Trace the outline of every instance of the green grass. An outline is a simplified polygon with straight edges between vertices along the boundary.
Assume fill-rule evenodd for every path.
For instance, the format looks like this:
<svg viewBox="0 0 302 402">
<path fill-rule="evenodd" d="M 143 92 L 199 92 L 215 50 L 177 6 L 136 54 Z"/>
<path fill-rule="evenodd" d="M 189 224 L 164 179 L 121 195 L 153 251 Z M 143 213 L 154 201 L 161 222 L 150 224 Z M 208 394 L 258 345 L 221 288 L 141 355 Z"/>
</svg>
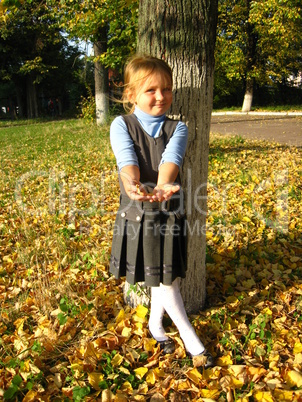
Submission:
<svg viewBox="0 0 302 402">
<path fill-rule="evenodd" d="M 114 218 L 119 198 L 115 161 L 109 143 L 109 125 L 100 127 L 77 120 L 59 121 L 28 122 L 0 128 L 0 287 L 2 294 L 0 332 L 1 374 L 5 379 L 6 395 L 21 401 L 30 390 L 45 398 L 51 391 L 54 373 L 50 370 L 60 363 L 60 378 L 69 399 L 82 400 L 89 394 L 93 401 L 100 397 L 88 380 L 91 370 L 99 380 L 100 388 L 109 386 L 116 391 L 126 379 L 135 389 L 141 385 L 134 370 L 145 365 L 145 358 L 152 356 L 142 349 L 146 337 L 146 322 L 137 318 L 129 308 L 125 308 L 125 321 L 118 315 L 124 307 L 120 282 L 109 278 L 108 267 Z M 271 360 L 275 357 L 274 345 L 284 341 L 288 366 L 275 367 L 269 375 L 285 384 L 284 375 L 288 369 L 300 369 L 295 365 L 294 346 L 301 337 L 301 289 L 302 285 L 301 236 L 302 227 L 301 192 L 301 150 L 260 141 L 249 142 L 241 137 L 210 135 L 207 237 L 207 280 L 208 308 L 194 317 L 194 325 L 200 337 L 218 357 L 227 357 L 228 364 L 244 364 L 249 358 L 268 371 Z M 164 374 L 156 379 L 156 386 L 160 388 L 169 377 L 187 379 L 180 367 L 182 359 L 161 363 L 151 363 Z M 210 379 L 203 378 L 201 390 L 218 389 L 221 400 L 225 400 L 220 381 L 223 376 L 233 376 L 225 365 Z M 247 377 L 244 387 L 234 395 L 253 393 L 252 377 Z M 114 349 L 124 358 L 132 347 L 134 351 L 130 358 L 117 367 Z M 68 400 L 62 389 L 56 389 L 57 400 Z M 39 366 L 25 380 L 24 369 Z M 131 334 L 129 339 L 119 335 L 124 328 Z M 132 329 L 142 322 L 145 326 L 137 333 Z M 264 390 L 270 394 L 276 391 L 263 384 Z M 137 344 L 141 348 L 135 360 Z M 95 352 L 99 359 L 92 359 Z M 119 342 L 110 346 L 116 338 Z"/>
<path fill-rule="evenodd" d="M 107 263 L 109 257 L 106 251 L 110 246 L 110 234 L 107 228 L 100 228 L 100 220 L 106 211 L 111 211 L 116 201 L 112 192 L 117 194 L 117 188 L 115 170 L 115 161 L 109 145 L 109 125 L 99 128 L 93 125 L 86 125 L 82 120 L 68 120 L 19 125 L 0 129 L 1 170 L 0 183 L 0 204 L 2 208 L 0 219 L 0 231 L 2 238 L 0 253 L 2 259 L 6 257 L 19 269 L 27 271 L 32 279 L 47 274 L 48 266 L 60 269 L 66 266 L 76 266 L 84 269 L 88 263 L 83 257 L 88 251 L 99 264 Z M 99 242 L 107 240 L 106 246 L 99 247 Z M 112 176 L 112 183 L 105 182 Z M 112 211 L 109 218 L 114 219 Z M 93 231 L 95 237 L 89 237 Z"/>
</svg>

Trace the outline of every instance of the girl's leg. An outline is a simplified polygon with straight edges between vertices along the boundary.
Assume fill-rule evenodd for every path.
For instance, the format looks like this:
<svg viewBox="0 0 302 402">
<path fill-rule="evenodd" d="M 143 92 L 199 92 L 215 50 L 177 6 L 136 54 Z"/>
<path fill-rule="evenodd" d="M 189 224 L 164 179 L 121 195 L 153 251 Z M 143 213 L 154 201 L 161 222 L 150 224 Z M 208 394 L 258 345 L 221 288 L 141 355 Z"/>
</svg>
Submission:
<svg viewBox="0 0 302 402">
<path fill-rule="evenodd" d="M 160 287 L 155 289 L 160 289 L 156 295 L 156 297 L 170 317 L 176 326 L 184 343 L 186 350 L 193 356 L 203 353 L 206 350 L 203 344 L 200 340 L 190 322 L 188 319 L 179 287 L 179 277 L 169 286 L 160 284 Z M 152 293 L 151 306 L 152 306 L 153 295 Z M 152 313 L 152 307 L 151 308 Z"/>
<path fill-rule="evenodd" d="M 162 322 L 165 310 L 162 303 L 161 291 L 161 287 L 151 287 L 151 307 L 149 321 L 148 326 L 149 324 L 149 329 L 154 339 L 155 339 L 159 342 L 165 341 L 169 339 L 165 334 L 165 331 L 163 327 Z"/>
</svg>

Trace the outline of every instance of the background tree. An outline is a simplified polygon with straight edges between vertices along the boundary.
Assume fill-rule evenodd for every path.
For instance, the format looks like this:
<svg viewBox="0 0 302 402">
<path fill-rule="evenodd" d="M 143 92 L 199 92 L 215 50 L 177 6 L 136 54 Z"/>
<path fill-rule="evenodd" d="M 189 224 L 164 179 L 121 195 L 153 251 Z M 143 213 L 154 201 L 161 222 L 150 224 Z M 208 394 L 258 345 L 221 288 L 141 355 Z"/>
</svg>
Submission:
<svg viewBox="0 0 302 402">
<path fill-rule="evenodd" d="M 180 118 L 188 124 L 189 132 L 189 138 L 185 161 L 182 171 L 182 183 L 186 199 L 189 238 L 188 243 L 188 265 L 187 278 L 182 284 L 182 292 L 185 304 L 188 312 L 198 312 L 204 304 L 206 293 L 205 254 L 206 197 L 207 187 L 209 136 L 212 105 L 212 98 L 214 67 L 214 53 L 216 30 L 217 0 L 177 0 L 170 2 L 163 0 L 153 0 L 148 2 L 141 0 L 139 8 L 138 52 L 150 54 L 166 60 L 173 69 L 173 90 L 175 99 L 172 107 L 171 114 Z"/>
<path fill-rule="evenodd" d="M 301 2 L 296 0 L 268 0 L 264 2 L 259 0 L 241 0 L 237 1 L 231 0 L 219 0 L 218 29 L 215 55 L 216 59 L 215 84 L 218 94 L 231 93 L 231 91 L 241 91 L 241 87 L 244 86 L 244 100 L 242 110 L 248 112 L 251 108 L 255 84 L 262 86 L 268 85 L 273 86 L 286 81 L 289 77 L 294 76 L 302 69 L 302 57 L 301 53 L 302 43 L 302 25 Z"/>
<path fill-rule="evenodd" d="M 88 0 L 61 0 L 60 2 L 48 0 L 48 4 L 55 8 L 61 17 L 61 25 L 62 29 L 66 30 L 71 38 L 84 40 L 92 43 L 94 52 L 95 82 L 95 89 L 96 111 L 97 124 L 101 124 L 106 121 L 109 109 L 108 82 L 108 68 L 120 69 L 124 62 L 125 58 L 135 51 L 138 4 L 136 0 L 125 1 L 119 0 L 96 0 L 92 1 Z"/>
<path fill-rule="evenodd" d="M 9 87 L 11 92 L 9 95 L 11 107 L 13 102 L 18 105 L 19 117 L 25 115 L 29 118 L 37 117 L 43 113 L 43 102 L 47 102 L 47 96 L 64 97 L 75 80 L 73 75 L 80 63 L 78 57 L 80 53 L 77 49 L 69 44 L 58 28 L 54 16 L 47 6 L 45 1 L 2 1 L 0 11 L 1 16 L 0 25 L 0 83 L 10 83 Z M 12 101 L 16 93 L 16 102 Z"/>
</svg>

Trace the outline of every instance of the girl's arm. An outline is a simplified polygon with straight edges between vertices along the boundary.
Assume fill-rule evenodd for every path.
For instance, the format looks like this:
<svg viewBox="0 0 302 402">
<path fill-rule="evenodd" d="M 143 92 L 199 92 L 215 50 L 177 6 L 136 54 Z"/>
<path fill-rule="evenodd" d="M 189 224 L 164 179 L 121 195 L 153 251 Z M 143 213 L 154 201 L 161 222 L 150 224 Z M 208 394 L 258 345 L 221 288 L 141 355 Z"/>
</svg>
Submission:
<svg viewBox="0 0 302 402">
<path fill-rule="evenodd" d="M 157 201 L 161 201 L 170 199 L 174 193 L 180 190 L 180 185 L 174 184 L 176 179 L 179 172 L 179 166 L 172 162 L 167 162 L 160 165 L 159 170 L 157 185 L 155 188 L 153 193 L 154 195 L 153 199 Z"/>
<path fill-rule="evenodd" d="M 179 172 L 179 166 L 172 162 L 167 162 L 160 165 L 159 170 L 157 185 L 160 186 L 158 185 L 174 184 L 175 181 Z"/>
<path fill-rule="evenodd" d="M 187 127 L 183 122 L 179 122 L 177 126 L 175 131 L 169 141 L 164 152 L 163 153 L 161 163 L 159 167 L 158 181 L 153 193 L 154 195 L 153 200 L 160 201 L 169 200 L 173 194 L 180 190 L 180 186 L 174 183 L 179 172 L 179 167 L 181 164 L 184 156 L 187 143 L 188 135 L 188 131 Z"/>
<path fill-rule="evenodd" d="M 152 197 L 147 195 L 140 183 L 140 173 L 136 154 L 134 148 L 133 142 L 128 132 L 126 124 L 121 115 L 112 122 L 110 129 L 110 139 L 112 148 L 116 158 L 119 170 L 119 174 L 127 194 L 130 199 L 141 201 L 152 200 Z"/>
<path fill-rule="evenodd" d="M 183 161 L 184 156 L 187 144 L 188 136 L 188 128 L 183 122 L 179 122 L 176 127 L 175 131 L 169 141 L 162 155 L 161 164 L 168 162 L 174 162 L 177 166 L 181 166 Z"/>
<path fill-rule="evenodd" d="M 120 170 L 125 166 L 135 165 L 138 166 L 137 154 L 136 156 L 133 142 L 128 132 L 126 124 L 122 116 L 117 116 L 113 121 L 110 127 L 110 138 L 111 146 L 115 156 L 119 170 Z"/>
</svg>

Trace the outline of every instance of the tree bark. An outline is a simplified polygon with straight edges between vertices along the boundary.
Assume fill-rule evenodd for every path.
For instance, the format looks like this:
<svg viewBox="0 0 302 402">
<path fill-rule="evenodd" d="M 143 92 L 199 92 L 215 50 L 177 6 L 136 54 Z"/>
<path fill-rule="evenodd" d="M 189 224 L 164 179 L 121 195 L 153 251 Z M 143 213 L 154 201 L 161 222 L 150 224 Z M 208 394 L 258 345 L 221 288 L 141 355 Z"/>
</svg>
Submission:
<svg viewBox="0 0 302 402">
<path fill-rule="evenodd" d="M 16 112 L 15 103 L 12 97 L 13 96 L 9 96 L 8 100 L 9 102 L 9 111 L 11 120 L 15 120 L 16 118 Z"/>
<path fill-rule="evenodd" d="M 96 59 L 94 63 L 95 89 L 96 115 L 96 121 L 98 126 L 105 123 L 108 116 L 109 108 L 108 80 L 108 71 L 98 58 L 103 53 L 106 51 L 107 41 L 107 36 L 106 29 L 103 28 L 100 34 L 101 39 L 93 44 L 94 54 Z"/>
<path fill-rule="evenodd" d="M 253 79 L 249 79 L 246 83 L 246 88 L 243 102 L 242 111 L 243 112 L 250 112 L 252 107 L 253 95 Z"/>
<path fill-rule="evenodd" d="M 188 243 L 187 277 L 182 283 L 182 293 L 186 308 L 189 313 L 197 312 L 203 307 L 206 295 L 206 274 L 205 265 L 206 243 L 206 204 L 208 165 L 209 137 L 213 95 L 214 54 L 217 18 L 217 0 L 176 0 L 172 2 L 165 0 L 156 0 L 146 1 L 140 0 L 139 11 L 138 53 L 149 54 L 166 60 L 173 70 L 173 85 L 174 101 L 171 111 L 171 115 L 181 119 L 188 124 L 189 136 L 187 151 L 182 170 L 182 184 L 186 199 Z"/>
<path fill-rule="evenodd" d="M 37 97 L 36 88 L 32 74 L 29 74 L 26 79 L 26 89 L 27 109 L 27 118 L 36 118 L 39 116 L 38 111 Z"/>
<path fill-rule="evenodd" d="M 242 108 L 242 112 L 250 112 L 252 107 L 253 95 L 254 79 L 252 73 L 255 63 L 256 51 L 256 47 L 257 39 L 254 33 L 254 29 L 253 25 L 249 22 L 249 18 L 250 6 L 251 0 L 245 0 L 246 10 L 246 21 L 247 26 L 246 29 L 247 37 L 246 60 L 246 86 L 244 98 Z"/>
</svg>

